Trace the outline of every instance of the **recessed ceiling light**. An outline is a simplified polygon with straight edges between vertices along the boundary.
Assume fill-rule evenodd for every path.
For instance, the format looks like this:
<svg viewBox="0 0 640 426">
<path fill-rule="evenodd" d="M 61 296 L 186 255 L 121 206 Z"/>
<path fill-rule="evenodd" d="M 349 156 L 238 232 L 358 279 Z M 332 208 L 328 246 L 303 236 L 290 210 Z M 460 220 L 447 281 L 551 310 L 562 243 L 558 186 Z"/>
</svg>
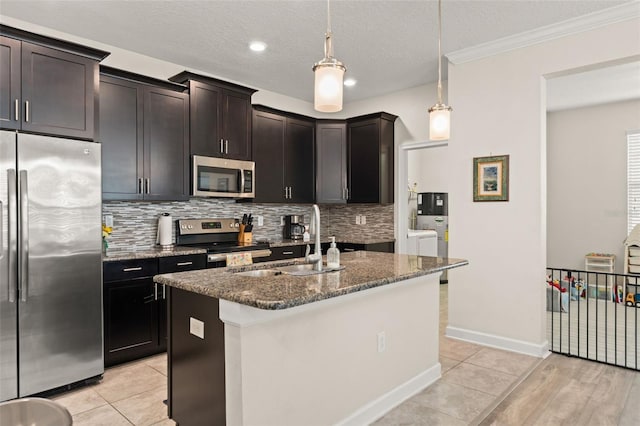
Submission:
<svg viewBox="0 0 640 426">
<path fill-rule="evenodd" d="M 254 41 L 250 43 L 249 46 L 251 50 L 257 52 L 261 52 L 265 50 L 267 46 L 264 42 L 258 41 Z"/>
<path fill-rule="evenodd" d="M 344 86 L 350 87 L 355 86 L 357 81 L 355 79 L 351 78 L 347 79 L 343 82 Z"/>
</svg>

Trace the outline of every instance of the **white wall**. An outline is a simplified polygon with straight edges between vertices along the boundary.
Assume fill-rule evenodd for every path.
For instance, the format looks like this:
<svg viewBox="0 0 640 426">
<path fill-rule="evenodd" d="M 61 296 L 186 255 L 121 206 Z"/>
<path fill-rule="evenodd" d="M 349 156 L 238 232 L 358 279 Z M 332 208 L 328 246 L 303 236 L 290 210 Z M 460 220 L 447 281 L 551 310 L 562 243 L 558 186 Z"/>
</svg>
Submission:
<svg viewBox="0 0 640 426">
<path fill-rule="evenodd" d="M 455 122 L 449 143 L 450 163 L 450 227 L 452 234 L 449 248 L 451 257 L 468 258 L 471 265 L 451 272 L 449 276 L 449 320 L 448 335 L 528 353 L 542 355 L 547 351 L 543 297 L 546 260 L 546 140 L 545 75 L 640 55 L 640 19 L 636 18 L 485 58 L 449 66 L 449 100 L 454 109 Z M 510 200 L 506 202 L 473 202 L 472 183 L 472 159 L 478 156 L 510 154 Z"/>
<path fill-rule="evenodd" d="M 563 268 L 584 269 L 584 254 L 591 252 L 612 253 L 616 255 L 616 271 L 623 274 L 623 242 L 627 235 L 627 220 L 626 131 L 640 129 L 640 100 L 635 100 L 547 113 L 547 266 Z"/>
</svg>

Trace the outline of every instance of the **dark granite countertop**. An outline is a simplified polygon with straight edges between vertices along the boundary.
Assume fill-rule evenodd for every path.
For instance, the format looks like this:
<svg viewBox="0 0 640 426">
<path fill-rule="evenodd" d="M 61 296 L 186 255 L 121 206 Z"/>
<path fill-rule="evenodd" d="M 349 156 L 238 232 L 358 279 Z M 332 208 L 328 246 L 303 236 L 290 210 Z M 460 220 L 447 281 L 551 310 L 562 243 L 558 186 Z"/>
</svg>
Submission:
<svg viewBox="0 0 640 426">
<path fill-rule="evenodd" d="M 277 268 L 281 266 L 304 263 L 304 259 L 263 263 L 240 268 L 217 268 L 159 275 L 154 277 L 153 281 L 196 293 L 268 310 L 285 309 L 352 293 L 449 269 L 467 265 L 467 260 L 448 258 L 425 257 L 374 252 L 360 251 L 341 254 L 341 264 L 345 269 L 335 272 L 304 276 L 281 275 L 256 277 L 242 276 L 233 273 L 247 270 Z"/>
<path fill-rule="evenodd" d="M 163 250 L 159 248 L 155 248 L 144 250 L 116 250 L 118 249 L 108 250 L 106 256 L 103 252 L 102 258 L 103 262 L 141 259 L 152 258 L 175 256 L 197 254 L 205 254 L 207 250 L 203 249 L 184 247 L 175 247 L 169 250 Z"/>
<path fill-rule="evenodd" d="M 365 245 L 382 243 L 395 242 L 395 238 L 382 238 L 360 237 L 336 237 L 336 242 L 339 243 L 364 244 Z M 283 239 L 275 240 L 271 240 L 269 243 L 271 247 L 293 246 L 298 245 L 304 245 L 309 244 L 313 245 L 315 241 L 313 236 L 309 242 L 304 242 L 301 240 L 287 240 Z M 328 237 L 324 237 L 320 239 L 322 243 L 329 243 L 330 241 Z"/>
</svg>

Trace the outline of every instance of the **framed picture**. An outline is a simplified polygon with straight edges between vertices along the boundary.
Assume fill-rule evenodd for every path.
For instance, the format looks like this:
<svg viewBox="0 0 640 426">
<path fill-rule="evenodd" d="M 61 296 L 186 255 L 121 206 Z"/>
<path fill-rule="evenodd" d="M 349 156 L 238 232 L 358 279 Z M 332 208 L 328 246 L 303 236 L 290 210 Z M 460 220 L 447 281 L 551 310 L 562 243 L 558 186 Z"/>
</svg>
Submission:
<svg viewBox="0 0 640 426">
<path fill-rule="evenodd" d="M 509 155 L 503 155 L 501 156 L 479 157 L 473 159 L 473 201 L 508 201 L 509 169 Z"/>
</svg>

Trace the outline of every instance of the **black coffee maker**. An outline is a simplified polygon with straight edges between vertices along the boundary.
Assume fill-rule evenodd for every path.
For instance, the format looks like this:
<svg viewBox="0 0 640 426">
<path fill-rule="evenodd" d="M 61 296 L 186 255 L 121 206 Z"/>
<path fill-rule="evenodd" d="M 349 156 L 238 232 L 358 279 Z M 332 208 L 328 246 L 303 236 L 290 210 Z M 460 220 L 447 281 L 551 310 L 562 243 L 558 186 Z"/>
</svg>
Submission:
<svg viewBox="0 0 640 426">
<path fill-rule="evenodd" d="M 304 223 L 304 215 L 286 215 L 284 218 L 284 230 L 283 235 L 285 240 L 289 239 L 296 240 L 303 239 L 303 235 L 305 230 Z"/>
</svg>

